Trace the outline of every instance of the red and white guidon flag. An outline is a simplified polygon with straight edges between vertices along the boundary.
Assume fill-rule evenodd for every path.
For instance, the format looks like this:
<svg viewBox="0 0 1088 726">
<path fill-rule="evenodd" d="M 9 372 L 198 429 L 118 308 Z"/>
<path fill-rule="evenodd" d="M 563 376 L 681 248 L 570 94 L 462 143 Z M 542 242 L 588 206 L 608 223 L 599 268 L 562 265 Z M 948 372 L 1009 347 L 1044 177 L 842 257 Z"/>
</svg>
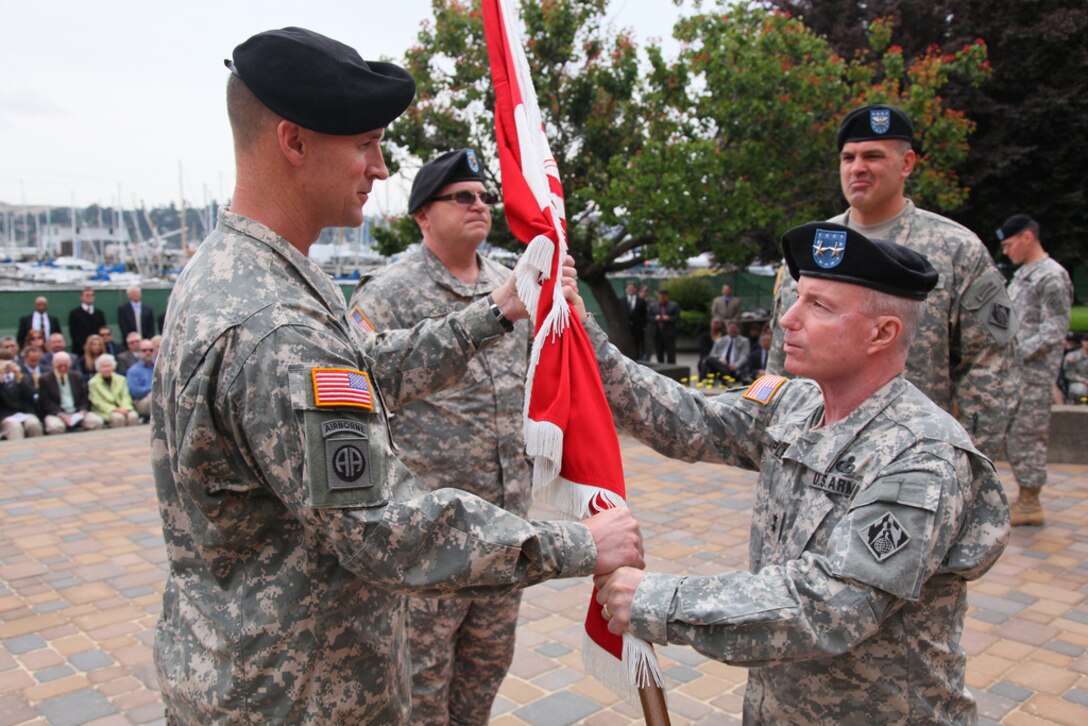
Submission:
<svg viewBox="0 0 1088 726">
<path fill-rule="evenodd" d="M 505 216 L 514 235 L 528 246 L 517 266 L 517 291 L 535 322 L 535 335 L 526 384 L 525 441 L 534 463 L 533 486 L 536 499 L 551 502 L 571 517 L 580 518 L 625 503 L 625 488 L 621 456 L 615 427 L 603 389 L 595 355 L 587 334 L 563 297 L 559 271 L 568 249 L 564 199 L 557 164 L 550 150 L 511 0 L 483 0 L 483 14 L 494 89 L 496 138 L 501 171 Z M 591 598 L 585 626 L 587 636 L 582 658 L 588 671 L 631 703 L 638 705 L 637 687 L 663 683 L 651 645 L 636 638 L 611 634 L 595 600 Z"/>
</svg>

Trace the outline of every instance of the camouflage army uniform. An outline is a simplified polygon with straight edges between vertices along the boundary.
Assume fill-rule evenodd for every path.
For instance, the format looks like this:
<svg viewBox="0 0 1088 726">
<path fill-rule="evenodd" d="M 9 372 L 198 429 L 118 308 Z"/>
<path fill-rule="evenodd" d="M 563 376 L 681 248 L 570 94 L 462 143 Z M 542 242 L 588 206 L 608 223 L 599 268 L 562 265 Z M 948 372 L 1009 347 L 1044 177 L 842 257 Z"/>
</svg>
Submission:
<svg viewBox="0 0 1088 726">
<path fill-rule="evenodd" d="M 1073 296 L 1073 287 L 1065 268 L 1047 256 L 1019 268 L 1008 286 L 1009 296 L 1021 322 L 1017 337 L 1018 350 L 1022 364 L 1019 404 L 1010 420 L 1006 440 L 1006 451 L 1015 479 L 1020 487 L 1040 488 L 1046 484 L 1047 447 L 1049 439 L 1053 384 L 1062 359 L 1064 337 L 1068 327 Z"/>
<path fill-rule="evenodd" d="M 223 211 L 218 226 L 189 263 L 173 292 L 153 390 L 153 465 L 170 567 L 154 649 L 157 672 L 169 720 L 187 723 L 406 724 L 409 695 L 404 592 L 497 594 L 553 577 L 590 574 L 597 553 L 588 530 L 578 523 L 528 523 L 478 498 L 448 488 L 420 496 L 407 469 L 393 455 L 385 405 L 398 406 L 450 383 L 481 344 L 502 331 L 484 303 L 473 304 L 451 318 L 376 336 L 356 335 L 348 325 L 342 293 L 318 267 L 260 223 Z M 359 370 L 397 371 L 372 388 L 373 410 L 331 403 L 314 381 L 318 367 Z"/>
<path fill-rule="evenodd" d="M 626 361 L 591 324 L 605 389 L 618 424 L 648 445 L 673 458 L 723 463 L 761 471 L 750 536 L 750 571 L 709 576 L 646 574 L 634 597 L 630 632 L 655 643 L 686 643 L 709 657 L 750 668 L 744 708 L 744 723 L 861 724 L 973 723 L 976 708 L 964 684 L 966 657 L 960 642 L 967 606 L 967 581 L 985 573 L 1003 551 L 1009 532 L 1007 501 L 992 464 L 976 451 L 962 428 L 901 376 L 890 381 L 841 421 L 823 427 L 823 396 L 814 381 L 787 381 L 764 403 L 746 397 L 747 389 L 735 389 L 711 399 Z"/>
<path fill-rule="evenodd" d="M 455 386 L 395 410 L 390 422 L 399 456 L 426 489 L 457 486 L 520 516 L 526 516 L 531 502 L 531 468 L 524 452 L 523 421 L 524 388 L 530 341 L 529 321 L 518 321 L 513 332 L 477 354 L 468 364 L 467 373 Z M 442 600 L 409 597 L 409 642 L 412 664 L 412 704 L 410 721 L 414 724 L 487 724 L 492 703 L 513 658 L 520 594 L 520 590 L 495 598 L 479 599 L 457 598 Z M 459 281 L 428 248 L 421 246 L 418 251 L 360 280 L 348 308 L 357 308 L 379 330 L 411 327 L 423 319 L 444 317 L 487 295 L 505 281 L 510 270 L 478 255 L 479 277 L 473 286 Z M 375 369 L 380 383 L 386 371 Z"/>
<path fill-rule="evenodd" d="M 938 286 L 929 295 L 906 363 L 906 377 L 943 409 L 953 413 L 971 436 L 977 447 L 989 457 L 995 456 L 1006 429 L 1018 388 L 1018 369 L 1015 349 L 1016 317 L 1007 296 L 1004 283 L 989 254 L 975 234 L 951 220 L 916 207 L 908 199 L 906 208 L 889 223 L 877 225 L 877 232 L 852 222 L 848 212 L 828 220 L 859 230 L 871 238 L 882 238 L 897 242 L 925 255 L 940 275 Z M 767 363 L 767 372 L 784 375 L 783 331 L 777 323 L 796 299 L 796 283 L 784 273 L 776 297 L 772 322 L 774 336 Z"/>
<path fill-rule="evenodd" d="M 1088 352 L 1082 349 L 1073 351 L 1067 354 L 1065 358 L 1064 368 L 1068 387 L 1067 401 L 1076 404 L 1080 404 L 1082 399 L 1088 396 Z"/>
</svg>

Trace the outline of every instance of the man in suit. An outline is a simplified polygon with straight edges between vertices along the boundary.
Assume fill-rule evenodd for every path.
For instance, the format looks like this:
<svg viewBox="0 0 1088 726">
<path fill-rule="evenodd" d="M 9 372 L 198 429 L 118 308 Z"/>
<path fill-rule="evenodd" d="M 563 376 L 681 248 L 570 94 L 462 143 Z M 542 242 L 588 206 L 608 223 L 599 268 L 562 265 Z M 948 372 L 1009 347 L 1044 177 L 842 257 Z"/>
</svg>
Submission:
<svg viewBox="0 0 1088 726">
<path fill-rule="evenodd" d="M 701 374 L 704 376 L 712 373 L 730 377 L 736 380 L 742 378 L 746 368 L 749 355 L 750 343 L 747 337 L 741 335 L 739 323 L 732 322 L 727 325 L 727 335 L 716 342 L 711 354 L 704 359 Z"/>
<path fill-rule="evenodd" d="M 22 350 L 20 363 L 22 376 L 30 381 L 34 392 L 35 406 L 39 404 L 40 381 L 43 375 L 51 370 L 51 366 L 43 361 L 43 350 L 36 346 L 28 345 Z"/>
<path fill-rule="evenodd" d="M 758 345 L 753 348 L 749 355 L 744 378 L 745 382 L 750 382 L 765 374 L 770 347 L 772 342 L 772 335 L 770 330 L 764 330 L 760 335 L 758 339 Z"/>
<path fill-rule="evenodd" d="M 121 353 L 121 348 L 112 338 L 112 330 L 108 325 L 104 325 L 96 332 L 102 339 L 105 352 L 116 357 Z"/>
<path fill-rule="evenodd" d="M 118 306 L 118 321 L 122 337 L 127 340 L 128 334 L 135 331 L 144 339 L 149 339 L 155 335 L 156 329 L 154 310 L 141 302 L 142 292 L 138 286 L 132 286 L 127 291 L 128 302 Z"/>
<path fill-rule="evenodd" d="M 80 294 L 81 304 L 70 311 L 68 318 L 73 353 L 77 356 L 82 355 L 85 341 L 90 335 L 97 334 L 100 328 L 106 325 L 106 320 L 103 312 L 95 307 L 95 290 L 90 287 L 85 287 Z"/>
<path fill-rule="evenodd" d="M 738 298 L 732 296 L 732 289 L 730 285 L 724 284 L 721 289 L 722 294 L 713 300 L 712 305 L 712 319 L 718 319 L 723 321 L 728 324 L 739 316 L 742 306 L 742 301 Z"/>
<path fill-rule="evenodd" d="M 117 354 L 118 372 L 123 374 L 139 360 L 139 351 L 142 338 L 138 332 L 132 331 L 125 336 L 125 340 L 126 350 L 118 355 Z"/>
<path fill-rule="evenodd" d="M 60 434 L 73 429 L 94 430 L 103 427 L 103 420 L 91 411 L 85 382 L 80 371 L 71 369 L 71 358 L 67 352 L 54 353 L 53 370 L 43 375 L 40 382 L 39 403 L 44 419 L 45 433 L 50 434 Z"/>
<path fill-rule="evenodd" d="M 651 326 L 655 347 L 657 362 L 674 364 L 676 360 L 676 349 L 677 327 L 680 315 L 680 309 L 678 303 L 669 299 L 669 292 L 661 288 L 658 292 L 658 300 L 649 304 L 649 314 L 651 318 Z"/>
<path fill-rule="evenodd" d="M 644 298 L 639 295 L 637 286 L 633 281 L 626 284 L 625 295 L 625 307 L 627 314 L 628 325 L 634 346 L 634 360 L 641 360 L 644 354 L 645 330 L 647 319 L 647 304 Z"/>
<path fill-rule="evenodd" d="M 19 345 L 25 345 L 27 336 L 31 330 L 40 330 L 45 340 L 49 339 L 51 334 L 61 332 L 61 326 L 57 316 L 48 313 L 48 299 L 42 295 L 34 300 L 34 312 L 20 318 L 16 338 Z"/>
</svg>

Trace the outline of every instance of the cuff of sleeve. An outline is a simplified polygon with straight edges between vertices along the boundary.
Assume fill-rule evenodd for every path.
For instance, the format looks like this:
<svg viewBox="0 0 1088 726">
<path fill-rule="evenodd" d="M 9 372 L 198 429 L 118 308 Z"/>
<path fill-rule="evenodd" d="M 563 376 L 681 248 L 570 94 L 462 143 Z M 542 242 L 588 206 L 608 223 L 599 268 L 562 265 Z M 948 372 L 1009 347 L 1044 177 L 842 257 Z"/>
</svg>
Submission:
<svg viewBox="0 0 1088 726">
<path fill-rule="evenodd" d="M 646 573 L 635 593 L 632 605 L 630 634 L 653 643 L 664 644 L 668 642 L 667 632 L 668 618 L 672 609 L 672 605 L 683 577 L 676 575 L 657 573 Z"/>
<path fill-rule="evenodd" d="M 589 576 L 593 574 L 597 559 L 597 550 L 591 534 L 589 528 L 578 522 L 559 521 L 552 523 L 557 526 L 561 549 L 557 556 L 558 562 L 557 575 L 566 578 Z"/>
<path fill-rule="evenodd" d="M 479 348 L 490 340 L 500 337 L 506 332 L 496 317 L 491 313 L 489 299 L 485 296 L 462 309 L 457 314 L 462 327 L 465 331 L 474 347 Z"/>
</svg>

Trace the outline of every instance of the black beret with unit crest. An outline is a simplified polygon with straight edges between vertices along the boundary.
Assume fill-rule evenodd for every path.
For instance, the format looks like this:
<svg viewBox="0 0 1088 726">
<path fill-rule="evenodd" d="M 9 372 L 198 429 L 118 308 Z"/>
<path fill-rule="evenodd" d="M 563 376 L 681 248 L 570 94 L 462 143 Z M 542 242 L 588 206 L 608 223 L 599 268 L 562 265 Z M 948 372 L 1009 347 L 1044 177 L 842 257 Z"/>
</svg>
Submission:
<svg viewBox="0 0 1088 726">
<path fill-rule="evenodd" d="M 829 222 L 813 222 L 790 229 L 782 237 L 783 250 L 790 274 L 794 280 L 807 276 L 833 280 L 858 285 L 902 297 L 923 300 L 937 284 L 938 274 L 926 257 L 907 247 L 885 240 L 871 240 L 857 231 Z"/>
<path fill-rule="evenodd" d="M 391 63 L 363 60 L 353 48 L 318 33 L 302 28 L 288 27 L 256 34 L 236 47 L 232 58 L 223 61 L 262 103 L 278 115 L 307 129 L 333 135 L 354 135 L 385 127 L 407 109 L 415 95 L 415 81 L 407 71 Z"/>
</svg>

